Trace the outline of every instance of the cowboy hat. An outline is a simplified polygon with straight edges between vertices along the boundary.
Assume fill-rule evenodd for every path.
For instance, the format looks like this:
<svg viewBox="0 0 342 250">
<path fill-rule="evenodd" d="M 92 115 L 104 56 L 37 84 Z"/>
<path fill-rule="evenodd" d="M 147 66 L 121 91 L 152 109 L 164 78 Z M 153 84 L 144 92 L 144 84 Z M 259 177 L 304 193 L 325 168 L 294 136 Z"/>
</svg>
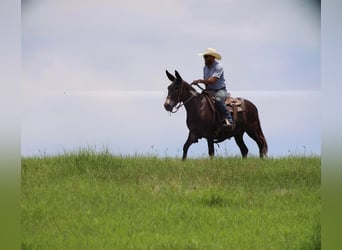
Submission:
<svg viewBox="0 0 342 250">
<path fill-rule="evenodd" d="M 218 60 L 221 60 L 222 57 L 221 56 L 219 53 L 217 53 L 216 49 L 211 48 L 207 48 L 203 53 L 199 53 L 198 55 L 201 56 L 209 55 L 214 57 Z"/>
</svg>

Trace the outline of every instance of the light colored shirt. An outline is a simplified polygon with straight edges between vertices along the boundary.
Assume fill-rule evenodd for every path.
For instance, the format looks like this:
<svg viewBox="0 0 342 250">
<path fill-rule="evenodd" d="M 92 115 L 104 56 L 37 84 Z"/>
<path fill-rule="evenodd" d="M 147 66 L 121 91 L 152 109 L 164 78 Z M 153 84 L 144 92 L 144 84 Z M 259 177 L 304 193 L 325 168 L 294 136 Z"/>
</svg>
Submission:
<svg viewBox="0 0 342 250">
<path fill-rule="evenodd" d="M 206 80 L 210 78 L 210 77 L 214 77 L 218 78 L 215 83 L 216 84 L 210 84 L 206 85 L 206 89 L 210 90 L 214 90 L 216 91 L 222 89 L 226 87 L 224 75 L 224 71 L 222 65 L 215 61 L 211 67 L 204 66 L 203 71 L 203 78 Z"/>
</svg>

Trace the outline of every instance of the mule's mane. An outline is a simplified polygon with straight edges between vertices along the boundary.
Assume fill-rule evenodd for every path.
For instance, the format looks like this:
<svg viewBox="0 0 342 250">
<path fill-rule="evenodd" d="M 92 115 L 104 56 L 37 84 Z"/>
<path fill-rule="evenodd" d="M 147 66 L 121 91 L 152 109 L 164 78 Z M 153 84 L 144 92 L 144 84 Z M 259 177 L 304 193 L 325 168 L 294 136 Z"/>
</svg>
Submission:
<svg viewBox="0 0 342 250">
<path fill-rule="evenodd" d="M 196 92 L 197 93 L 198 93 L 194 87 L 191 86 L 193 85 L 191 85 L 187 82 L 183 80 L 182 81 L 182 85 L 187 89 L 191 91 L 191 90 Z"/>
</svg>

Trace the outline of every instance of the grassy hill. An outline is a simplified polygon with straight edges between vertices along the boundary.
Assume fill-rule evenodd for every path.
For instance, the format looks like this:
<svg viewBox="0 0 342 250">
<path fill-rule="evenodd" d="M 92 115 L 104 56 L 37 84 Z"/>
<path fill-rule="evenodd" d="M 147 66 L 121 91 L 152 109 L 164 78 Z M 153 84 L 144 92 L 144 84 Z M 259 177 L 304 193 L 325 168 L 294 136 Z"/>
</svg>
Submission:
<svg viewBox="0 0 342 250">
<path fill-rule="evenodd" d="M 22 159 L 22 195 L 21 199 L 22 219 L 22 249 L 320 249 L 320 213 L 321 207 L 320 184 L 320 157 L 293 157 L 261 160 L 256 158 L 243 160 L 239 158 L 194 159 L 184 162 L 174 158 L 159 159 L 155 157 L 123 157 L 113 156 L 106 152 L 82 151 L 58 156 L 48 156 Z"/>
</svg>

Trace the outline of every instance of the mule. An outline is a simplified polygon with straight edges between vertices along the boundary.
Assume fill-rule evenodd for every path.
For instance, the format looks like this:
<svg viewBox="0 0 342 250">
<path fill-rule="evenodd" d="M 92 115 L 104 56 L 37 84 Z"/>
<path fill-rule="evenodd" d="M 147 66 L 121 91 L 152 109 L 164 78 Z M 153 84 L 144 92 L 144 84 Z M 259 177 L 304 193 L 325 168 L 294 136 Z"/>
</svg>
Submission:
<svg viewBox="0 0 342 250">
<path fill-rule="evenodd" d="M 166 74 L 168 78 L 172 83 L 168 86 L 168 93 L 164 105 L 165 110 L 171 112 L 176 112 L 180 107 L 184 105 L 186 112 L 186 123 L 189 130 L 188 137 L 183 147 L 183 154 L 182 158 L 184 161 L 187 157 L 188 150 L 191 145 L 198 142 L 198 139 L 206 138 L 208 146 L 208 153 L 211 158 L 214 157 L 214 143 L 219 143 L 227 139 L 234 138 L 240 150 L 242 157 L 246 158 L 248 153 L 248 149 L 243 139 L 245 131 L 257 144 L 259 149 L 259 154 L 260 158 L 266 157 L 268 149 L 267 143 L 261 127 L 257 108 L 253 103 L 243 98 L 235 98 L 239 105 L 232 105 L 230 110 L 233 114 L 233 128 L 223 126 L 221 122 L 221 115 L 217 112 L 212 100 L 204 91 L 200 93 L 183 79 L 177 71 L 175 71 L 175 77 L 166 70 Z"/>
</svg>

